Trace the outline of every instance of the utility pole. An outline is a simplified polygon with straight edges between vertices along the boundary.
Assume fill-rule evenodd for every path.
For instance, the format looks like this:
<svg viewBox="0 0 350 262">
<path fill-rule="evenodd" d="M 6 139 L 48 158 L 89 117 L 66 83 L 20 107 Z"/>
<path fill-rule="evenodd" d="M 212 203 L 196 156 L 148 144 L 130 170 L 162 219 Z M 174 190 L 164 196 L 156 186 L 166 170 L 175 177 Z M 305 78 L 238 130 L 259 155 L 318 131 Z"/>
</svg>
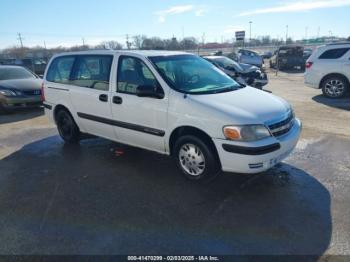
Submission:
<svg viewBox="0 0 350 262">
<path fill-rule="evenodd" d="M 288 36 L 288 32 L 289 28 L 287 24 L 286 27 L 286 42 L 285 40 L 287 46 Z"/>
<path fill-rule="evenodd" d="M 182 28 L 182 39 L 184 39 L 185 38 L 184 33 L 185 35 L 184 30 L 184 26 L 182 26 L 181 30 Z"/>
<path fill-rule="evenodd" d="M 44 48 L 47 49 L 45 39 L 44 41 Z"/>
<path fill-rule="evenodd" d="M 305 42 L 307 45 L 308 41 L 308 27 L 305 27 Z"/>
<path fill-rule="evenodd" d="M 251 39 L 252 41 L 251 36 L 251 29 L 252 21 L 249 21 L 250 34 L 249 39 L 249 43 L 251 47 Z"/>
<path fill-rule="evenodd" d="M 317 38 L 319 38 L 320 34 L 320 25 L 318 28 L 317 34 Z"/>
<path fill-rule="evenodd" d="M 203 31 L 202 38 L 202 46 L 204 46 L 205 40 L 205 33 Z"/>
<path fill-rule="evenodd" d="M 17 38 L 20 42 L 21 47 L 23 50 L 23 39 L 20 32 L 19 34 L 18 32 L 18 38 Z"/>
<path fill-rule="evenodd" d="M 130 35 L 126 34 L 126 45 L 128 50 L 130 50 L 131 44 L 129 41 L 129 36 Z"/>
<path fill-rule="evenodd" d="M 83 37 L 82 40 L 83 46 L 85 46 L 85 39 Z"/>
</svg>

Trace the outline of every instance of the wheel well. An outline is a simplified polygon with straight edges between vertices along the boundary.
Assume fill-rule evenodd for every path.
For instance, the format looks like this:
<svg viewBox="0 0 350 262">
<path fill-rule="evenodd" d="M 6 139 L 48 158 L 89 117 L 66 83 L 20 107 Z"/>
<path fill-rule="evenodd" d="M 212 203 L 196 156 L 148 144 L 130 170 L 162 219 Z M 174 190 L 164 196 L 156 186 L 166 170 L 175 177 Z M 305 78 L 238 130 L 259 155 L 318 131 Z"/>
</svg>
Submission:
<svg viewBox="0 0 350 262">
<path fill-rule="evenodd" d="M 338 73 L 333 73 L 329 74 L 323 77 L 321 81 L 320 80 L 319 88 L 322 88 L 323 83 L 327 78 L 334 77 L 339 77 L 344 78 L 347 82 L 348 86 L 349 84 L 349 80 L 345 75 Z"/>
<path fill-rule="evenodd" d="M 55 106 L 54 112 L 53 117 L 54 115 L 55 124 L 56 122 L 56 117 L 58 112 L 62 110 L 65 110 L 66 111 L 71 115 L 70 111 L 65 106 L 61 105 L 56 105 L 58 106 Z"/>
<path fill-rule="evenodd" d="M 183 127 L 179 127 L 174 130 L 173 131 L 170 136 L 169 143 L 170 154 L 173 154 L 174 147 L 176 142 L 179 137 L 186 135 L 192 135 L 199 138 L 209 146 L 213 151 L 218 160 L 219 160 L 218 153 L 215 145 L 213 141 L 209 135 L 203 131 L 197 128 L 189 126 L 181 126 Z"/>
</svg>

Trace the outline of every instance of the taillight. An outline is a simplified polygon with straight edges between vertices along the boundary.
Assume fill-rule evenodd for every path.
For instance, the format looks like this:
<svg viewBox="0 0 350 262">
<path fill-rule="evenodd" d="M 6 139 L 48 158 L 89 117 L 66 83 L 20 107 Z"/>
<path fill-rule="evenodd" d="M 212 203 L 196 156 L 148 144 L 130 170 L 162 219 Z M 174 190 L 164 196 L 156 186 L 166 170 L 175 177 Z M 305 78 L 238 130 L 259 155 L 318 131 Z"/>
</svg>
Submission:
<svg viewBox="0 0 350 262">
<path fill-rule="evenodd" d="M 305 67 L 308 69 L 312 67 L 313 63 L 314 62 L 306 62 Z"/>
<path fill-rule="evenodd" d="M 44 102 L 45 100 L 44 87 L 44 83 L 42 83 L 41 88 L 41 101 Z"/>
</svg>

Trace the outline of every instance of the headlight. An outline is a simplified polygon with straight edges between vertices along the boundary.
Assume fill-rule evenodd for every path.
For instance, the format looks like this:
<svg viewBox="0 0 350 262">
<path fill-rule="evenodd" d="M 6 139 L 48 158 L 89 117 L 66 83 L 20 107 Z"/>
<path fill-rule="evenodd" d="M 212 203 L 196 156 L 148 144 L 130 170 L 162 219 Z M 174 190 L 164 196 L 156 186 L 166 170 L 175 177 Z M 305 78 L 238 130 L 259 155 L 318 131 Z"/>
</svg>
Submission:
<svg viewBox="0 0 350 262">
<path fill-rule="evenodd" d="M 242 126 L 226 126 L 223 128 L 223 132 L 225 137 L 230 140 L 247 141 L 254 141 L 262 139 L 268 137 L 272 136 L 271 135 L 268 129 L 263 125 L 246 125 Z"/>
<path fill-rule="evenodd" d="M 3 89 L 1 91 L 0 89 L 0 94 L 4 95 L 5 96 L 14 96 L 18 95 L 15 91 L 11 90 Z"/>
</svg>

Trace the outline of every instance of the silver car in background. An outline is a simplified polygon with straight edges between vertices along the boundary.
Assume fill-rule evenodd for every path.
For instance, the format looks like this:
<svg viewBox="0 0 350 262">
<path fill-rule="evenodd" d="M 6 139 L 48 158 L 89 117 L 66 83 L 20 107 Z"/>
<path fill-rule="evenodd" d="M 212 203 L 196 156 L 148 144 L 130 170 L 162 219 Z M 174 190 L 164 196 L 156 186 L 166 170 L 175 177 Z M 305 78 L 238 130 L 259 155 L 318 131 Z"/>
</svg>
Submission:
<svg viewBox="0 0 350 262">
<path fill-rule="evenodd" d="M 244 49 L 240 49 L 237 53 L 237 61 L 240 63 L 248 64 L 256 66 L 260 68 L 263 68 L 264 66 L 264 61 L 262 57 L 256 52 L 249 50 Z"/>
</svg>

